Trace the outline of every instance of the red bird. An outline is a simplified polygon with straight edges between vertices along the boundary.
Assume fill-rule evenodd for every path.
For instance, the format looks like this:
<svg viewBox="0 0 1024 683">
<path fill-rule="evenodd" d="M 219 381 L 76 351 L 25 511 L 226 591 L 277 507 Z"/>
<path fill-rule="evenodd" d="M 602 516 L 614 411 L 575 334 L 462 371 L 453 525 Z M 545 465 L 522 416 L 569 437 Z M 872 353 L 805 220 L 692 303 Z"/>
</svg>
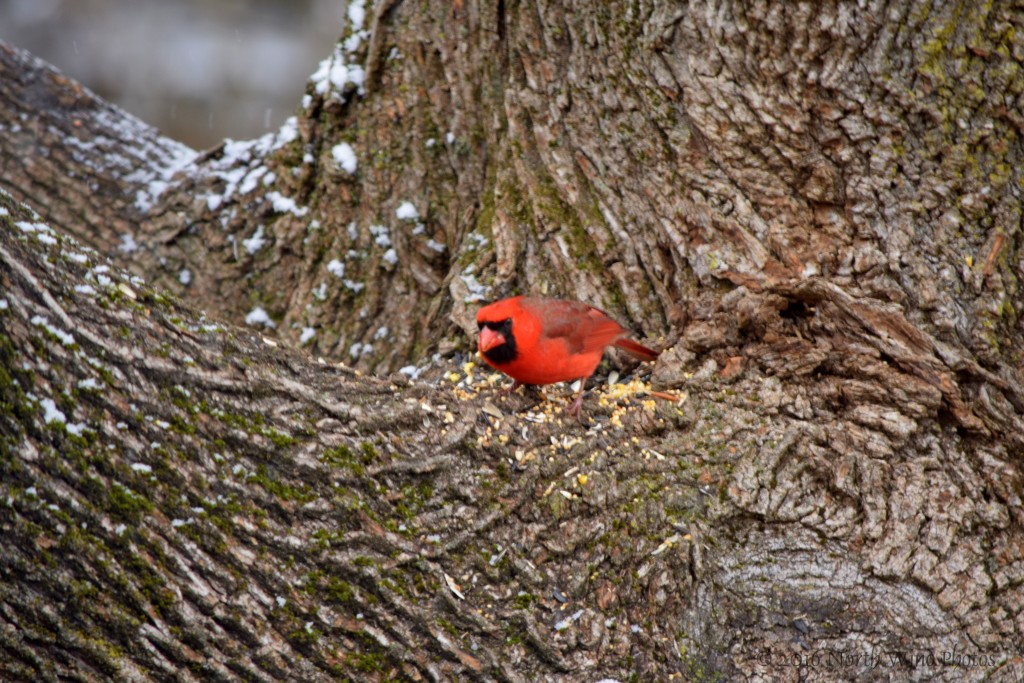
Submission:
<svg viewBox="0 0 1024 683">
<path fill-rule="evenodd" d="M 549 298 L 516 296 L 490 304 L 480 309 L 477 314 L 479 352 L 489 365 L 514 379 L 510 392 L 522 384 L 542 385 L 565 381 L 581 380 L 580 391 L 568 411 L 577 417 L 580 412 L 585 382 L 595 371 L 607 346 L 614 345 L 643 360 L 654 361 L 659 353 L 625 337 L 629 332 L 602 311 L 581 302 Z"/>
</svg>

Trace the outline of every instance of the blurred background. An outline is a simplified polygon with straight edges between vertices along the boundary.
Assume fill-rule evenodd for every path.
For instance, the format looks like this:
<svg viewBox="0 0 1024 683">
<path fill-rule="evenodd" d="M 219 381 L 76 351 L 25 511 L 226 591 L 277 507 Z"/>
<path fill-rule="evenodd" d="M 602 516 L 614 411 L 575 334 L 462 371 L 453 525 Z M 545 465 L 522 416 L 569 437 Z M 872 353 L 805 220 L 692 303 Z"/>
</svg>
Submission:
<svg viewBox="0 0 1024 683">
<path fill-rule="evenodd" d="M 0 0 L 0 39 L 30 51 L 174 139 L 201 150 L 227 137 L 246 140 L 278 128 L 297 108 L 308 77 L 329 54 L 346 25 L 346 0 Z"/>
</svg>

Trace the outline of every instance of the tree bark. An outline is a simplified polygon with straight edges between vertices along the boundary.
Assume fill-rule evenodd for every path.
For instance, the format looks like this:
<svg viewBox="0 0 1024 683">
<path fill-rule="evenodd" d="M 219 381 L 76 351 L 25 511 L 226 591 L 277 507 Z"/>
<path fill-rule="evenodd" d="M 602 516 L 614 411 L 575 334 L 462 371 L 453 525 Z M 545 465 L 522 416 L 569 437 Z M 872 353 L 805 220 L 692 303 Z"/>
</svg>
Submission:
<svg viewBox="0 0 1024 683">
<path fill-rule="evenodd" d="M 0 244 L 3 464 L 0 673 L 11 678 L 143 679 L 578 680 L 618 679 L 1010 680 L 1024 676 L 1024 415 L 1021 224 L 1024 28 L 1012 3 L 799 4 L 407 3 L 387 1 L 367 10 L 366 32 L 350 26 L 327 68 L 311 79 L 297 118 L 273 136 L 196 153 L 176 145 L 14 48 L 0 47 L 0 106 L 4 227 Z M 572 295 L 600 306 L 665 347 L 653 384 L 686 400 L 656 403 L 645 386 L 600 388 L 587 397 L 583 423 L 561 419 L 559 406 L 530 395 L 506 398 L 467 359 L 477 300 L 520 291 Z M 257 334 L 232 327 L 259 305 L 277 326 Z M 385 374 L 439 354 L 420 380 Z M 303 342 L 323 363 L 288 347 Z"/>
</svg>

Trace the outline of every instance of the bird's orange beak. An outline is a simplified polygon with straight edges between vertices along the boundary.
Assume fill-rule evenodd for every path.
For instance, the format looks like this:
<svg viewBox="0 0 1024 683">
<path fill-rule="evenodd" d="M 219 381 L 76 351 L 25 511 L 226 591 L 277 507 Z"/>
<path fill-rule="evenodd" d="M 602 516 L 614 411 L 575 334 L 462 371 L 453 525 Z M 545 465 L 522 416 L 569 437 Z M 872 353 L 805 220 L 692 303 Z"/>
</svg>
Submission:
<svg viewBox="0 0 1024 683">
<path fill-rule="evenodd" d="M 506 343 L 504 335 L 487 327 L 483 327 L 480 331 L 478 339 L 478 350 L 483 353 L 491 349 Z"/>
</svg>

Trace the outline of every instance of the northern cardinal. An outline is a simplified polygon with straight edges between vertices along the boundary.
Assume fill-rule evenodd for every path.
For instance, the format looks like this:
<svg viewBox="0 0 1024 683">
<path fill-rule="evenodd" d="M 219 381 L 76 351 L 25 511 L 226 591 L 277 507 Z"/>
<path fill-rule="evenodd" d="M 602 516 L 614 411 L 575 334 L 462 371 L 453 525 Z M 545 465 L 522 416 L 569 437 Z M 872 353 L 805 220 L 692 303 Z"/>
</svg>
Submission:
<svg viewBox="0 0 1024 683">
<path fill-rule="evenodd" d="M 627 338 L 628 331 L 602 311 L 581 302 L 549 298 L 517 296 L 492 303 L 480 309 L 477 314 L 479 352 L 489 365 L 514 379 L 510 392 L 522 384 L 542 385 L 565 381 L 581 380 L 579 391 L 568 412 L 579 416 L 586 379 L 594 373 L 606 347 L 614 345 L 643 360 L 654 361 L 660 353 Z"/>
</svg>

